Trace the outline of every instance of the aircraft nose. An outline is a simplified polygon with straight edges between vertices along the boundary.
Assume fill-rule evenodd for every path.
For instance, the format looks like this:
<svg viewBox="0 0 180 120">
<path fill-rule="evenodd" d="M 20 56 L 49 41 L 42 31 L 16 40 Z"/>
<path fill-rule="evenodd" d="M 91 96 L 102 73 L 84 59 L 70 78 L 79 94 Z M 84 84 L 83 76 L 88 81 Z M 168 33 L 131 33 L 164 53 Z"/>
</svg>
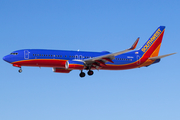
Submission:
<svg viewBox="0 0 180 120">
<path fill-rule="evenodd" d="M 4 61 L 9 62 L 10 62 L 10 58 L 11 59 L 8 55 L 6 56 L 4 56 L 3 59 Z"/>
<path fill-rule="evenodd" d="M 3 60 L 6 61 L 6 56 L 5 57 L 4 55 Z"/>
</svg>

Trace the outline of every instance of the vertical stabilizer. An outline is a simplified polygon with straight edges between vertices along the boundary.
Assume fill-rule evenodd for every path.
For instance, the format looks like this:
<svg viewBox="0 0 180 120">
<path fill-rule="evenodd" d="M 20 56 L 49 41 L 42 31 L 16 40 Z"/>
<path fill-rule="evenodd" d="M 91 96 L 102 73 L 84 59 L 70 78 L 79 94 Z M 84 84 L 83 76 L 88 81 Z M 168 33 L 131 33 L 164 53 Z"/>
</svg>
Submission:
<svg viewBox="0 0 180 120">
<path fill-rule="evenodd" d="M 147 57 L 153 57 L 158 56 L 161 44 L 165 29 L 165 26 L 161 26 L 157 28 L 157 29 L 147 41 L 140 49 L 140 50 L 144 56 L 145 55 Z"/>
</svg>

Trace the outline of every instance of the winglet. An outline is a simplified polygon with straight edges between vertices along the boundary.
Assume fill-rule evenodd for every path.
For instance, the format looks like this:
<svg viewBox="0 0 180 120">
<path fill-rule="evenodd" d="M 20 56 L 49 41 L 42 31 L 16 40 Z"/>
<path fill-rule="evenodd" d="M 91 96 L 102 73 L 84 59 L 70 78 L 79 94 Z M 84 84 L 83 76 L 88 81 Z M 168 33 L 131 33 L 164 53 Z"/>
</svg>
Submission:
<svg viewBox="0 0 180 120">
<path fill-rule="evenodd" d="M 134 43 L 131 47 L 132 48 L 127 49 L 130 50 L 134 50 L 136 47 L 140 38 L 138 37 Z"/>
</svg>

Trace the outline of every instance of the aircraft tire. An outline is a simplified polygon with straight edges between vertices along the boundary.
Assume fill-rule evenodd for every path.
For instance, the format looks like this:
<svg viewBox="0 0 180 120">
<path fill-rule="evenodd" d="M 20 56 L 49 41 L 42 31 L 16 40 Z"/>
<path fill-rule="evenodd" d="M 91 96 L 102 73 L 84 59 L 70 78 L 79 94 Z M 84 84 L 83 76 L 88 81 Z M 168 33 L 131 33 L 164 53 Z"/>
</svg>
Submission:
<svg viewBox="0 0 180 120">
<path fill-rule="evenodd" d="M 93 75 L 95 73 L 91 70 L 89 70 L 88 73 L 89 76 Z"/>
<path fill-rule="evenodd" d="M 85 77 L 85 73 L 83 72 L 82 72 L 78 75 L 82 78 L 83 77 Z"/>
<path fill-rule="evenodd" d="M 21 73 L 22 71 L 22 69 L 19 69 L 18 72 Z"/>
</svg>

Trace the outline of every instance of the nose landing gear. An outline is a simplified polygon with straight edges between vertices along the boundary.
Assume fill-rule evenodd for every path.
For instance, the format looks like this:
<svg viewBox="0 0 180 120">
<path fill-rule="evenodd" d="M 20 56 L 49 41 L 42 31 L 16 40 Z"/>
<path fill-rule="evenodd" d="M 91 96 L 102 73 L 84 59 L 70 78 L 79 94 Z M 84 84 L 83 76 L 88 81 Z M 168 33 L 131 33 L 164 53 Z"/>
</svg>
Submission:
<svg viewBox="0 0 180 120">
<path fill-rule="evenodd" d="M 18 71 L 20 74 L 22 71 L 21 67 Z"/>
</svg>

